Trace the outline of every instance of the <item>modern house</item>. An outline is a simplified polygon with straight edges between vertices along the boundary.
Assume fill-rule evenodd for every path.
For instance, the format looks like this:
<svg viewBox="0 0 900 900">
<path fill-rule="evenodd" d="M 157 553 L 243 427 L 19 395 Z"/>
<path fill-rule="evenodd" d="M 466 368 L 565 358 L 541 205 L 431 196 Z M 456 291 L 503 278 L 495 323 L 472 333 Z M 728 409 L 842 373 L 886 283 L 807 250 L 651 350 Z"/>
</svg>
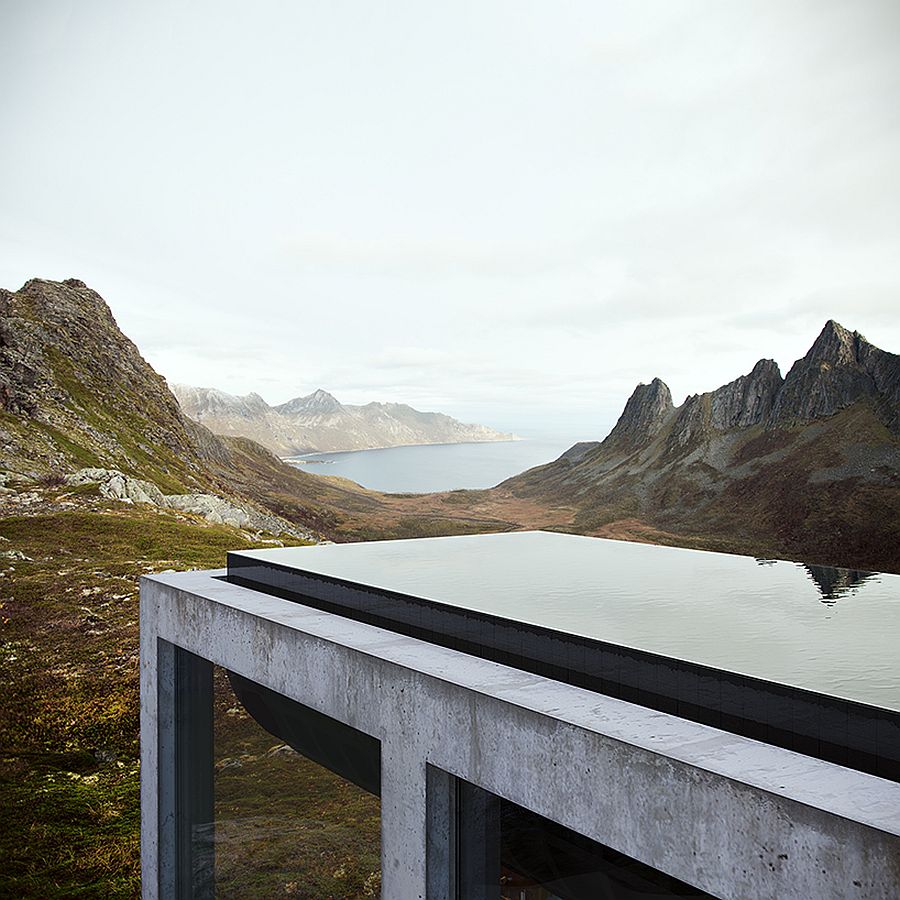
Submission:
<svg viewBox="0 0 900 900">
<path fill-rule="evenodd" d="M 897 898 L 900 880 L 900 577 L 542 532 L 533 532 L 250 551 L 229 554 L 228 569 L 145 577 L 141 591 L 142 868 L 144 898 L 241 896 L 242 871 L 264 867 L 270 876 L 302 849 L 317 861 L 331 858 L 313 833 L 315 817 L 303 817 L 311 775 L 289 790 L 271 772 L 315 765 L 349 788 L 338 797 L 371 797 L 380 825 L 380 891 L 385 900 L 525 900 L 664 897 L 777 898 Z M 251 830 L 260 847 L 282 846 L 279 859 L 234 851 L 244 841 L 238 801 L 223 798 L 221 785 L 241 786 L 243 778 L 301 816 L 296 831 L 273 826 L 253 793 Z M 224 756 L 218 730 L 236 722 L 259 730 L 276 749 Z M 296 888 L 301 874 L 283 878 L 284 897 Z M 345 866 L 329 863 L 328 878 L 344 878 Z M 374 879 L 358 896 L 378 896 Z"/>
</svg>

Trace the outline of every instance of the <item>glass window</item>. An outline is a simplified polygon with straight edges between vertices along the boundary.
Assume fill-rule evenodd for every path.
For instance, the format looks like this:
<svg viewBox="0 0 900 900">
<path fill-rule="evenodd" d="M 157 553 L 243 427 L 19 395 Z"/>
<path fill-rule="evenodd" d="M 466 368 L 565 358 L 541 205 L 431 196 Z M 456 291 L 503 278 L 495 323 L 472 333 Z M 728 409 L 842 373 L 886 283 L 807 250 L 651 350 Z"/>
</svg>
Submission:
<svg viewBox="0 0 900 900">
<path fill-rule="evenodd" d="M 674 897 L 706 898 L 710 895 L 552 821 L 468 783 L 460 780 L 457 785 L 458 846 L 458 900 L 649 900 Z"/>
<path fill-rule="evenodd" d="M 218 667 L 213 672 L 214 770 L 214 822 L 206 828 L 195 828 L 194 865 L 211 867 L 214 874 L 214 897 L 228 900 L 247 898 L 299 898 L 336 900 L 380 897 L 380 742 L 309 708 Z"/>
</svg>

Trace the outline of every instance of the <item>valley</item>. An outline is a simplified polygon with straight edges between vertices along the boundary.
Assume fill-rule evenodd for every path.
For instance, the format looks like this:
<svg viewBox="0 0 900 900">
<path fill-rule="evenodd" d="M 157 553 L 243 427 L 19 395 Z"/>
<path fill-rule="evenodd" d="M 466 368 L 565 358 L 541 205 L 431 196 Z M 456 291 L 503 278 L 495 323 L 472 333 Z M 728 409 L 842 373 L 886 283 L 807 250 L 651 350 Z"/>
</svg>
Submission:
<svg viewBox="0 0 900 900">
<path fill-rule="evenodd" d="M 393 494 L 369 490 L 348 480 L 300 471 L 248 436 L 216 435 L 186 415 L 165 383 L 117 326 L 103 299 L 82 283 L 33 280 L 16 292 L 0 291 L 0 674 L 7 693 L 0 715 L 0 801 L 5 815 L 0 893 L 24 897 L 131 897 L 137 889 L 138 576 L 174 569 L 221 567 L 227 550 L 320 541 L 356 541 L 531 529 L 546 529 L 878 571 L 900 572 L 900 359 L 831 321 L 784 379 L 770 360 L 714 392 L 690 397 L 677 407 L 661 379 L 636 387 L 613 431 L 603 440 L 576 444 L 553 461 L 513 476 L 492 489 Z"/>
</svg>

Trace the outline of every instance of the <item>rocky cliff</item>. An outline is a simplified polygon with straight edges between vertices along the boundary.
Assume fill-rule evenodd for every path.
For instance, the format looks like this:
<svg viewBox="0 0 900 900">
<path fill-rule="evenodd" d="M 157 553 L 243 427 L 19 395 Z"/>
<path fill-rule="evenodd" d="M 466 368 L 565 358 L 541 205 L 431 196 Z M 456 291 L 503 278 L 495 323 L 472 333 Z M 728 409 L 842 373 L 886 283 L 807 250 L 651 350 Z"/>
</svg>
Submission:
<svg viewBox="0 0 900 900">
<path fill-rule="evenodd" d="M 622 414 L 606 440 L 611 444 L 621 449 L 632 449 L 640 446 L 657 435 L 674 409 L 670 389 L 658 378 L 654 378 L 649 385 L 639 384 L 627 402 Z"/>
<path fill-rule="evenodd" d="M 635 389 L 615 427 L 603 441 L 578 443 L 555 462 L 514 477 L 498 488 L 498 495 L 573 509 L 572 529 L 602 534 L 611 522 L 633 520 L 681 534 L 717 535 L 753 548 L 770 547 L 775 554 L 805 556 L 813 562 L 864 561 L 894 570 L 900 569 L 900 357 L 875 347 L 859 334 L 829 320 L 805 356 L 796 362 L 783 380 L 774 360 L 761 359 L 750 372 L 711 392 L 688 396 L 679 407 L 673 407 L 668 388 L 658 378 Z"/>
<path fill-rule="evenodd" d="M 104 299 L 75 278 L 62 283 L 33 279 L 17 292 L 0 291 L 0 468 L 35 472 L 72 465 L 104 466 L 152 476 L 172 490 L 201 484 L 205 465 L 227 460 L 227 451 L 213 435 L 184 416 L 162 378 L 142 358 L 135 345 L 121 333 Z"/>
<path fill-rule="evenodd" d="M 720 431 L 757 425 L 769 421 L 783 382 L 779 368 L 773 359 L 763 359 L 756 364 L 749 374 L 741 376 L 713 392 L 710 399 L 710 426 Z"/>
<path fill-rule="evenodd" d="M 482 425 L 466 424 L 440 413 L 422 412 L 403 404 L 375 402 L 363 405 L 341 404 L 330 392 L 320 389 L 277 406 L 270 406 L 257 394 L 233 396 L 214 389 L 175 384 L 171 387 L 185 413 L 217 434 L 249 437 L 283 457 L 303 453 L 354 450 L 417 444 L 475 442 L 511 440 L 515 435 L 501 433 Z"/>
<path fill-rule="evenodd" d="M 806 356 L 794 363 L 774 402 L 771 420 L 778 423 L 807 422 L 830 416 L 861 400 L 871 402 L 882 421 L 895 434 L 900 433 L 900 357 L 875 347 L 857 332 L 851 332 L 834 321 L 828 321 Z"/>
</svg>

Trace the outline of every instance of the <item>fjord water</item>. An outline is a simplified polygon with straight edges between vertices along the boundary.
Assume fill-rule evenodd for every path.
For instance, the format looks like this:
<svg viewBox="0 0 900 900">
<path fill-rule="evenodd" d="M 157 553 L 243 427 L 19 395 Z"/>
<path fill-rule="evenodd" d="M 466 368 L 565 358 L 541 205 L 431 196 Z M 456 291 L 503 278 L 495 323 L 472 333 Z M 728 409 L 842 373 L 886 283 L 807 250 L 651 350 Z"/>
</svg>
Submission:
<svg viewBox="0 0 900 900">
<path fill-rule="evenodd" d="M 346 452 L 310 454 L 289 459 L 290 463 L 312 474 L 341 476 L 371 489 L 392 493 L 415 493 L 492 487 L 505 479 L 535 466 L 550 462 L 575 443 L 574 439 L 560 438 L 474 443 L 421 445 Z"/>
<path fill-rule="evenodd" d="M 309 572 L 638 649 L 873 705 L 900 711 L 900 659 L 895 638 L 900 630 L 900 576 L 739 556 L 543 532 L 513 533 L 252 551 L 238 554 Z"/>
</svg>

